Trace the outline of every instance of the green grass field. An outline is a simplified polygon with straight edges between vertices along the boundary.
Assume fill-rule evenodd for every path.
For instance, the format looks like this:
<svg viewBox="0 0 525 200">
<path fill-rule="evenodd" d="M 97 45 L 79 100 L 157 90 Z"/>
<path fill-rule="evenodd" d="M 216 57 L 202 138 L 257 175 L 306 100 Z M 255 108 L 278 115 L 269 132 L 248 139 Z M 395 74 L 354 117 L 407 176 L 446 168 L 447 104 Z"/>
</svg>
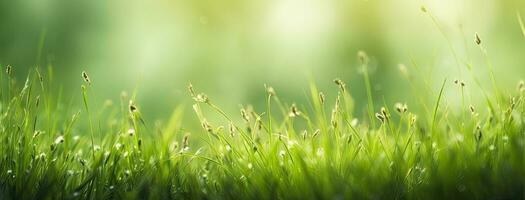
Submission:
<svg viewBox="0 0 525 200">
<path fill-rule="evenodd" d="M 53 68 L 32 67 L 24 80 L 16 79 L 17 68 L 7 65 L 0 77 L 0 199 L 525 199 L 525 82 L 519 81 L 516 87 L 502 88 L 497 81 L 506 78 L 494 75 L 493 66 L 483 46 L 483 39 L 476 33 L 470 45 L 479 47 L 485 66 L 472 67 L 471 63 L 456 61 L 469 80 L 456 80 L 454 75 L 447 76 L 436 88 L 417 64 L 399 65 L 399 82 L 407 82 L 410 96 L 400 99 L 412 99 L 417 103 L 409 105 L 389 99 L 377 100 L 372 91 L 373 81 L 369 75 L 369 54 L 359 50 L 356 59 L 360 64 L 367 102 L 365 108 L 356 108 L 353 99 L 354 91 L 349 89 L 354 80 L 334 79 L 332 89 L 337 95 L 326 95 L 311 82 L 304 105 L 283 101 L 280 97 L 279 89 L 266 85 L 260 87 L 260 92 L 266 94 L 266 107 L 245 106 L 236 113 L 226 113 L 213 98 L 188 83 L 187 98 L 192 100 L 191 105 L 178 105 L 171 116 L 162 123 L 156 123 L 142 114 L 141 106 L 135 100 L 140 91 L 120 94 L 120 102 L 102 101 L 95 96 L 97 77 L 90 77 L 86 70 L 78 74 L 79 88 L 75 99 L 57 89 L 63 84 L 53 73 Z M 446 97 L 460 98 L 460 106 L 453 106 Z M 200 128 L 185 124 L 189 121 L 200 124 Z M 519 24 L 525 36 L 525 29 L 518 13 Z M 184 112 L 193 112 L 193 118 L 187 118 Z M 473 73 L 481 67 L 485 73 Z M 457 55 L 451 46 L 451 54 Z"/>
<path fill-rule="evenodd" d="M 378 199 L 520 199 L 525 197 L 525 107 L 523 101 L 525 87 L 523 82 L 505 94 L 498 90 L 486 90 L 484 104 L 472 105 L 464 97 L 462 109 L 451 109 L 443 99 L 448 95 L 463 95 L 476 86 L 459 80 L 444 80 L 442 87 L 425 90 L 414 90 L 414 98 L 430 97 L 432 104 L 409 105 L 392 102 L 372 102 L 370 92 L 367 111 L 362 118 L 355 118 L 352 94 L 341 79 L 334 80 L 333 90 L 339 91 L 337 96 L 327 97 L 312 84 L 310 88 L 311 96 L 306 106 L 281 102 L 278 91 L 266 85 L 267 106 L 258 110 L 251 107 L 242 108 L 240 113 L 226 113 L 209 97 L 189 85 L 188 94 L 195 102 L 192 107 L 202 128 L 188 131 L 181 122 L 183 107 L 175 110 L 166 124 L 150 124 L 142 118 L 140 106 L 134 103 L 135 95 L 122 94 L 120 103 L 93 103 L 92 84 L 97 81 L 84 71 L 78 81 L 84 81 L 79 91 L 83 102 L 68 102 L 59 92 L 48 89 L 52 83 L 52 69 L 47 74 L 38 69 L 31 70 L 25 82 L 15 81 L 13 74 L 17 70 L 9 65 L 1 77 L 1 126 L 0 199 L 127 199 L 131 198 L 162 199 Z M 367 68 L 367 54 L 358 52 L 363 68 Z M 220 116 L 221 120 L 209 121 L 205 118 L 210 115 Z M 457 88 L 456 93 L 443 93 L 448 88 Z M 419 107 L 422 112 L 414 113 L 410 107 Z M 365 69 L 365 85 L 370 85 Z"/>
</svg>

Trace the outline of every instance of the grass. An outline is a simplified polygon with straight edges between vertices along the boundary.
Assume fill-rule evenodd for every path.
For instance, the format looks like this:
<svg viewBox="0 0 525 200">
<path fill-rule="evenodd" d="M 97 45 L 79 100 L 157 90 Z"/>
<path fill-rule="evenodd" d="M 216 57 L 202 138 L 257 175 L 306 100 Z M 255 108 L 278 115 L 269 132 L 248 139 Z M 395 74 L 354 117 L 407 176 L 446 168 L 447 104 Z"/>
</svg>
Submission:
<svg viewBox="0 0 525 200">
<path fill-rule="evenodd" d="M 0 199 L 353 199 L 525 199 L 525 83 L 519 82 L 517 90 L 498 91 L 492 70 L 489 75 L 492 81 L 494 91 L 483 90 L 477 78 L 473 79 L 484 95 L 483 105 L 464 97 L 477 90 L 458 80 L 449 85 L 445 79 L 440 87 L 434 88 L 425 80 L 409 79 L 407 66 L 402 66 L 402 72 L 408 80 L 418 104 L 409 105 L 383 100 L 382 107 L 377 107 L 371 89 L 371 80 L 367 71 L 367 55 L 360 51 L 358 55 L 363 69 L 368 102 L 364 117 L 354 116 L 359 111 L 353 105 L 352 94 L 341 79 L 336 79 L 333 89 L 338 92 L 336 97 L 326 96 L 311 83 L 309 105 L 282 102 L 274 88 L 265 85 L 266 108 L 242 108 L 239 114 L 226 113 L 207 95 L 200 93 L 190 84 L 189 95 L 194 101 L 192 108 L 202 129 L 190 129 L 182 123 L 184 106 L 177 107 L 166 124 L 149 124 L 142 116 L 140 106 L 135 103 L 135 95 L 121 94 L 120 106 L 107 102 L 100 106 L 92 94 L 92 80 L 82 71 L 81 106 L 64 100 L 61 91 L 53 90 L 53 72 L 50 67 L 45 74 L 39 68 L 31 70 L 22 86 L 13 76 L 16 70 L 9 66 L 0 78 Z M 461 109 L 453 110 L 444 98 L 452 95 L 461 96 Z M 208 121 L 211 115 L 221 116 L 222 120 Z M 432 111 L 427 106 L 427 97 L 431 97 Z M 410 68 L 420 70 L 414 59 Z M 416 86 L 422 84 L 425 90 L 419 90 Z M 492 105 L 493 101 L 499 102 L 497 108 Z M 456 86 L 460 90 L 445 90 Z M 491 68 L 487 54 L 483 54 Z M 518 13 L 522 30 L 523 24 Z"/>
<path fill-rule="evenodd" d="M 31 72 L 23 86 L 15 85 L 11 67 L 9 73 L 2 75 L 1 126 L 0 199 L 7 199 L 70 199 L 146 198 L 205 199 L 329 199 L 334 198 L 379 199 L 511 198 L 523 198 L 525 194 L 525 137 L 523 93 L 525 86 L 520 82 L 518 91 L 508 95 L 501 109 L 485 113 L 476 112 L 489 105 L 471 106 L 467 109 L 451 112 L 443 100 L 445 87 L 462 87 L 462 92 L 454 95 L 463 95 L 464 84 L 444 84 L 436 89 L 434 109 L 430 112 L 412 113 L 406 105 L 396 104 L 391 114 L 386 104 L 375 115 L 375 128 L 365 115 L 361 122 L 354 117 L 350 94 L 342 80 L 336 79 L 334 89 L 339 91 L 333 105 L 312 83 L 310 105 L 286 106 L 272 87 L 265 86 L 268 97 L 264 113 L 256 113 L 253 109 L 243 108 L 239 116 L 226 114 L 204 94 L 198 94 L 190 84 L 190 95 L 195 101 L 193 108 L 203 128 L 190 135 L 181 123 L 182 107 L 177 109 L 167 124 L 152 128 L 143 120 L 139 109 L 127 95 L 122 95 L 120 109 L 105 104 L 98 112 L 107 114 L 92 115 L 98 111 L 88 102 L 91 80 L 83 73 L 85 84 L 81 88 L 83 108 L 75 111 L 72 106 L 68 106 L 50 89 L 46 89 L 46 76 L 36 69 Z M 215 113 L 222 117 L 224 124 L 208 122 L 206 116 Z M 77 124 L 80 120 L 88 121 L 88 127 Z M 331 109 L 333 114 L 326 115 L 324 109 Z"/>
</svg>

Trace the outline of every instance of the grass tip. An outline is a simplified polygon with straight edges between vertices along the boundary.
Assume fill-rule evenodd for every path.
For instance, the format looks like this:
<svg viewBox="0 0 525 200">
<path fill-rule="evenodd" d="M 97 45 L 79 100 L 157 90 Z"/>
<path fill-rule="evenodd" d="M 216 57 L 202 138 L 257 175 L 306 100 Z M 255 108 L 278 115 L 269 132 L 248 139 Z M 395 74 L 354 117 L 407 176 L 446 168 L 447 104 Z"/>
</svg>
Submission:
<svg viewBox="0 0 525 200">
<path fill-rule="evenodd" d="M 295 103 L 293 103 L 290 108 L 289 116 L 291 117 L 295 117 L 300 115 L 301 113 L 298 109 Z"/>
<path fill-rule="evenodd" d="M 476 32 L 474 36 L 474 40 L 477 45 L 481 45 L 481 41 L 482 42 L 480 37 L 478 33 Z"/>
<path fill-rule="evenodd" d="M 84 81 L 85 82 L 89 84 L 90 85 L 91 85 L 91 81 L 86 71 L 82 71 L 81 75 Z"/>
<path fill-rule="evenodd" d="M 318 92 L 320 93 L 318 94 L 320 103 L 323 104 L 325 103 L 325 96 L 322 92 Z"/>
<path fill-rule="evenodd" d="M 271 96 L 276 96 L 276 93 L 273 87 L 269 86 L 265 84 L 264 85 L 264 86 L 268 95 Z"/>
<path fill-rule="evenodd" d="M 250 119 L 250 117 L 247 112 L 245 108 L 241 108 L 240 113 L 243 120 L 247 123 L 249 123 Z"/>
<path fill-rule="evenodd" d="M 402 115 L 403 114 L 407 112 L 408 111 L 408 107 L 406 103 L 403 104 L 398 102 L 398 103 L 395 104 L 394 107 L 397 112 Z"/>
<path fill-rule="evenodd" d="M 131 128 L 129 129 L 128 129 L 127 133 L 130 137 L 134 135 L 135 133 L 135 129 Z"/>
<path fill-rule="evenodd" d="M 207 95 L 203 93 L 199 93 L 201 94 L 197 94 L 196 96 L 193 96 L 194 101 L 201 103 L 209 103 L 210 101 Z"/>
<path fill-rule="evenodd" d="M 57 145 L 63 143 L 65 140 L 63 136 L 61 135 L 59 136 L 55 139 L 54 144 Z"/>
<path fill-rule="evenodd" d="M 137 108 L 133 101 L 134 100 L 129 100 L 128 109 L 129 107 L 129 112 L 132 114 L 136 112 L 137 112 L 138 109 Z"/>
<path fill-rule="evenodd" d="M 357 54 L 357 56 L 359 60 L 363 65 L 368 63 L 369 59 L 369 58 L 366 52 L 362 50 L 359 50 Z"/>
<path fill-rule="evenodd" d="M 6 73 L 9 77 L 10 75 L 11 77 L 12 73 L 13 70 L 11 65 L 7 65 L 6 68 Z"/>
<path fill-rule="evenodd" d="M 190 82 L 188 86 L 189 87 L 187 87 L 189 92 L 192 97 L 195 97 L 196 95 L 195 91 L 194 90 L 193 86 Z"/>
<path fill-rule="evenodd" d="M 334 83 L 338 86 L 339 86 L 340 90 L 343 92 L 345 92 L 346 85 L 341 79 L 337 78 L 338 79 L 334 79 Z"/>
</svg>

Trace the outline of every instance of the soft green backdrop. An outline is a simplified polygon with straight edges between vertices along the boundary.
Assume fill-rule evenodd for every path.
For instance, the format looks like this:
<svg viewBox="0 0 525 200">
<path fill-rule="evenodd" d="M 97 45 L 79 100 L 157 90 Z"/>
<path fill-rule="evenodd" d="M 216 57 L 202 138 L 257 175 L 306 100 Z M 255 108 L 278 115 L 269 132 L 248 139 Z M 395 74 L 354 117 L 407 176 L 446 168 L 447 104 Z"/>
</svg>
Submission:
<svg viewBox="0 0 525 200">
<path fill-rule="evenodd" d="M 0 62 L 1 66 L 12 65 L 19 80 L 23 79 L 30 67 L 52 65 L 56 74 L 56 81 L 62 83 L 66 96 L 73 97 L 80 103 L 80 71 L 87 70 L 93 80 L 98 102 L 108 99 L 117 100 L 122 90 L 131 91 L 138 85 L 138 104 L 149 119 L 165 119 L 177 105 L 190 102 L 185 86 L 191 81 L 199 91 L 206 92 L 215 102 L 230 112 L 236 112 L 240 104 L 264 105 L 264 83 L 272 85 L 280 96 L 288 102 L 307 103 L 305 95 L 310 81 L 314 81 L 331 99 L 336 90 L 331 80 L 338 77 L 346 81 L 356 102 L 358 113 L 363 110 L 366 100 L 364 85 L 358 69 L 357 50 L 365 50 L 371 58 L 371 75 L 376 100 L 413 102 L 407 81 L 398 73 L 398 64 L 403 63 L 413 72 L 413 61 L 423 68 L 423 72 L 415 75 L 427 80 L 437 88 L 443 78 L 469 80 L 464 64 L 458 67 L 444 35 L 449 39 L 461 63 L 472 63 L 476 73 L 485 85 L 490 86 L 482 53 L 474 43 L 474 33 L 478 32 L 494 66 L 500 87 L 512 90 L 518 80 L 525 77 L 525 40 L 518 25 L 517 12 L 525 13 L 525 0 L 441 0 L 427 1 L 405 0 L 265 0 L 164 0 L 160 1 L 80 0 L 6 0 L 0 2 Z M 435 18 L 440 29 L 433 22 L 430 16 L 419 9 L 423 4 Z"/>
</svg>

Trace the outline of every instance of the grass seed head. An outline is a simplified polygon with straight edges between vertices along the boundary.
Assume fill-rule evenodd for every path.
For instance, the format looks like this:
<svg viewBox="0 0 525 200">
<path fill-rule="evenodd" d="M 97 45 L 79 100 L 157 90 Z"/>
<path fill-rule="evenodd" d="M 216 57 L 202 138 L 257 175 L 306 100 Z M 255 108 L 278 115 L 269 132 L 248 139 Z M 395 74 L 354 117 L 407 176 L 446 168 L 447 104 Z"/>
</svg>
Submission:
<svg viewBox="0 0 525 200">
<path fill-rule="evenodd" d="M 337 119 L 337 109 L 334 108 L 332 111 L 331 116 L 331 125 L 335 128 L 336 128 L 338 124 Z"/>
<path fill-rule="evenodd" d="M 480 37 L 478 33 L 475 33 L 474 39 L 476 44 L 479 45 L 481 45 L 481 41 L 482 42 Z"/>
<path fill-rule="evenodd" d="M 91 85 L 91 81 L 86 71 L 82 71 L 81 75 L 84 81 L 90 85 Z"/>
<path fill-rule="evenodd" d="M 381 123 L 385 123 L 389 118 L 390 117 L 388 112 L 387 111 L 385 107 L 381 107 L 380 112 L 376 113 L 375 112 L 375 116 Z"/>
<path fill-rule="evenodd" d="M 385 116 L 383 114 L 379 113 L 375 113 L 375 117 L 382 123 L 386 122 L 385 121 Z"/>
<path fill-rule="evenodd" d="M 339 86 L 340 90 L 343 92 L 345 92 L 346 86 L 346 84 L 340 79 L 334 79 L 334 83 L 338 86 Z"/>
<path fill-rule="evenodd" d="M 114 146 L 117 151 L 121 149 L 123 146 L 121 143 L 116 143 Z"/>
<path fill-rule="evenodd" d="M 466 85 L 466 83 L 462 80 L 460 80 L 456 79 L 455 81 L 454 79 L 454 84 L 459 85 L 457 86 L 465 87 Z"/>
<path fill-rule="evenodd" d="M 385 119 L 386 120 L 387 120 L 391 117 L 390 116 L 385 107 L 381 107 L 380 112 L 383 116 Z"/>
<path fill-rule="evenodd" d="M 337 95 L 334 107 L 335 110 L 339 110 L 340 100 L 340 96 L 341 96 L 339 92 L 338 95 Z"/>
<path fill-rule="evenodd" d="M 204 103 L 209 103 L 210 101 L 207 95 L 203 93 L 201 93 L 195 96 L 194 97 L 193 99 L 197 102 Z"/>
<path fill-rule="evenodd" d="M 134 113 L 138 110 L 133 101 L 134 100 L 130 100 L 128 105 L 129 111 L 132 115 Z"/>
<path fill-rule="evenodd" d="M 474 114 L 475 113 L 475 109 L 473 105 L 469 105 L 469 108 L 471 112 L 471 114 Z"/>
<path fill-rule="evenodd" d="M 405 104 L 400 103 L 396 103 L 394 106 L 395 110 L 400 114 L 402 115 L 403 114 L 407 112 L 408 110 L 408 106 Z"/>
<path fill-rule="evenodd" d="M 6 74 L 9 76 L 13 75 L 12 74 L 12 70 L 13 72 L 12 67 L 11 65 L 7 65 L 6 68 Z"/>
<path fill-rule="evenodd" d="M 240 110 L 241 116 L 245 122 L 249 123 L 250 119 L 250 118 L 246 110 L 246 109 L 243 108 Z"/>
<path fill-rule="evenodd" d="M 312 136 L 312 138 L 314 138 L 320 134 L 320 129 L 316 129 Z"/>
<path fill-rule="evenodd" d="M 202 124 L 201 124 L 204 130 L 205 129 L 207 132 L 212 133 L 213 131 L 213 130 L 212 126 L 208 123 L 206 119 L 203 119 Z"/>
<path fill-rule="evenodd" d="M 276 96 L 276 93 L 273 87 L 269 86 L 268 86 L 265 84 L 264 86 L 268 95 L 271 97 L 272 96 Z"/>
<path fill-rule="evenodd" d="M 413 128 L 414 127 L 417 121 L 417 115 L 413 114 L 411 114 L 411 117 L 410 124 Z"/>
<path fill-rule="evenodd" d="M 361 63 L 361 64 L 365 65 L 367 64 L 369 60 L 368 56 L 366 52 L 362 50 L 359 50 L 357 54 L 357 56 L 359 60 Z"/>
<path fill-rule="evenodd" d="M 183 150 L 187 150 L 189 147 L 189 138 L 190 134 L 188 133 L 186 133 L 183 138 L 182 142 L 183 146 Z"/>
<path fill-rule="evenodd" d="M 41 134 L 41 131 L 39 130 L 35 130 L 33 135 L 32 138 L 35 138 Z"/>
<path fill-rule="evenodd" d="M 42 160 L 44 160 L 46 158 L 46 154 L 44 153 L 42 153 L 38 155 L 38 158 Z"/>
<path fill-rule="evenodd" d="M 516 106 L 516 102 L 517 104 L 516 99 L 515 97 L 511 97 L 510 100 L 510 110 L 513 110 Z"/>
<path fill-rule="evenodd" d="M 188 89 L 188 90 L 191 96 L 194 97 L 196 96 L 196 94 L 193 88 L 193 85 L 190 83 L 189 82 Z"/>
<path fill-rule="evenodd" d="M 320 93 L 318 94 L 320 103 L 323 104 L 325 103 L 325 96 L 322 92 L 318 92 Z"/>
<path fill-rule="evenodd" d="M 232 121 L 231 123 L 230 121 L 229 126 L 229 130 L 231 137 L 234 137 L 235 135 L 235 126 Z"/>
<path fill-rule="evenodd" d="M 60 135 L 61 136 L 59 136 L 55 139 L 54 144 L 56 145 L 60 144 L 64 142 L 64 137 Z"/>
<path fill-rule="evenodd" d="M 476 127 L 475 134 L 475 139 L 477 143 L 478 141 L 478 144 L 481 140 L 483 135 L 481 126 L 478 124 Z"/>
<path fill-rule="evenodd" d="M 134 135 L 135 133 L 135 129 L 131 128 L 129 129 L 128 129 L 127 133 L 130 137 Z"/>
<path fill-rule="evenodd" d="M 293 103 L 290 108 L 290 111 L 289 116 L 291 117 L 295 117 L 300 115 L 301 113 L 298 109 L 295 103 Z"/>
</svg>

